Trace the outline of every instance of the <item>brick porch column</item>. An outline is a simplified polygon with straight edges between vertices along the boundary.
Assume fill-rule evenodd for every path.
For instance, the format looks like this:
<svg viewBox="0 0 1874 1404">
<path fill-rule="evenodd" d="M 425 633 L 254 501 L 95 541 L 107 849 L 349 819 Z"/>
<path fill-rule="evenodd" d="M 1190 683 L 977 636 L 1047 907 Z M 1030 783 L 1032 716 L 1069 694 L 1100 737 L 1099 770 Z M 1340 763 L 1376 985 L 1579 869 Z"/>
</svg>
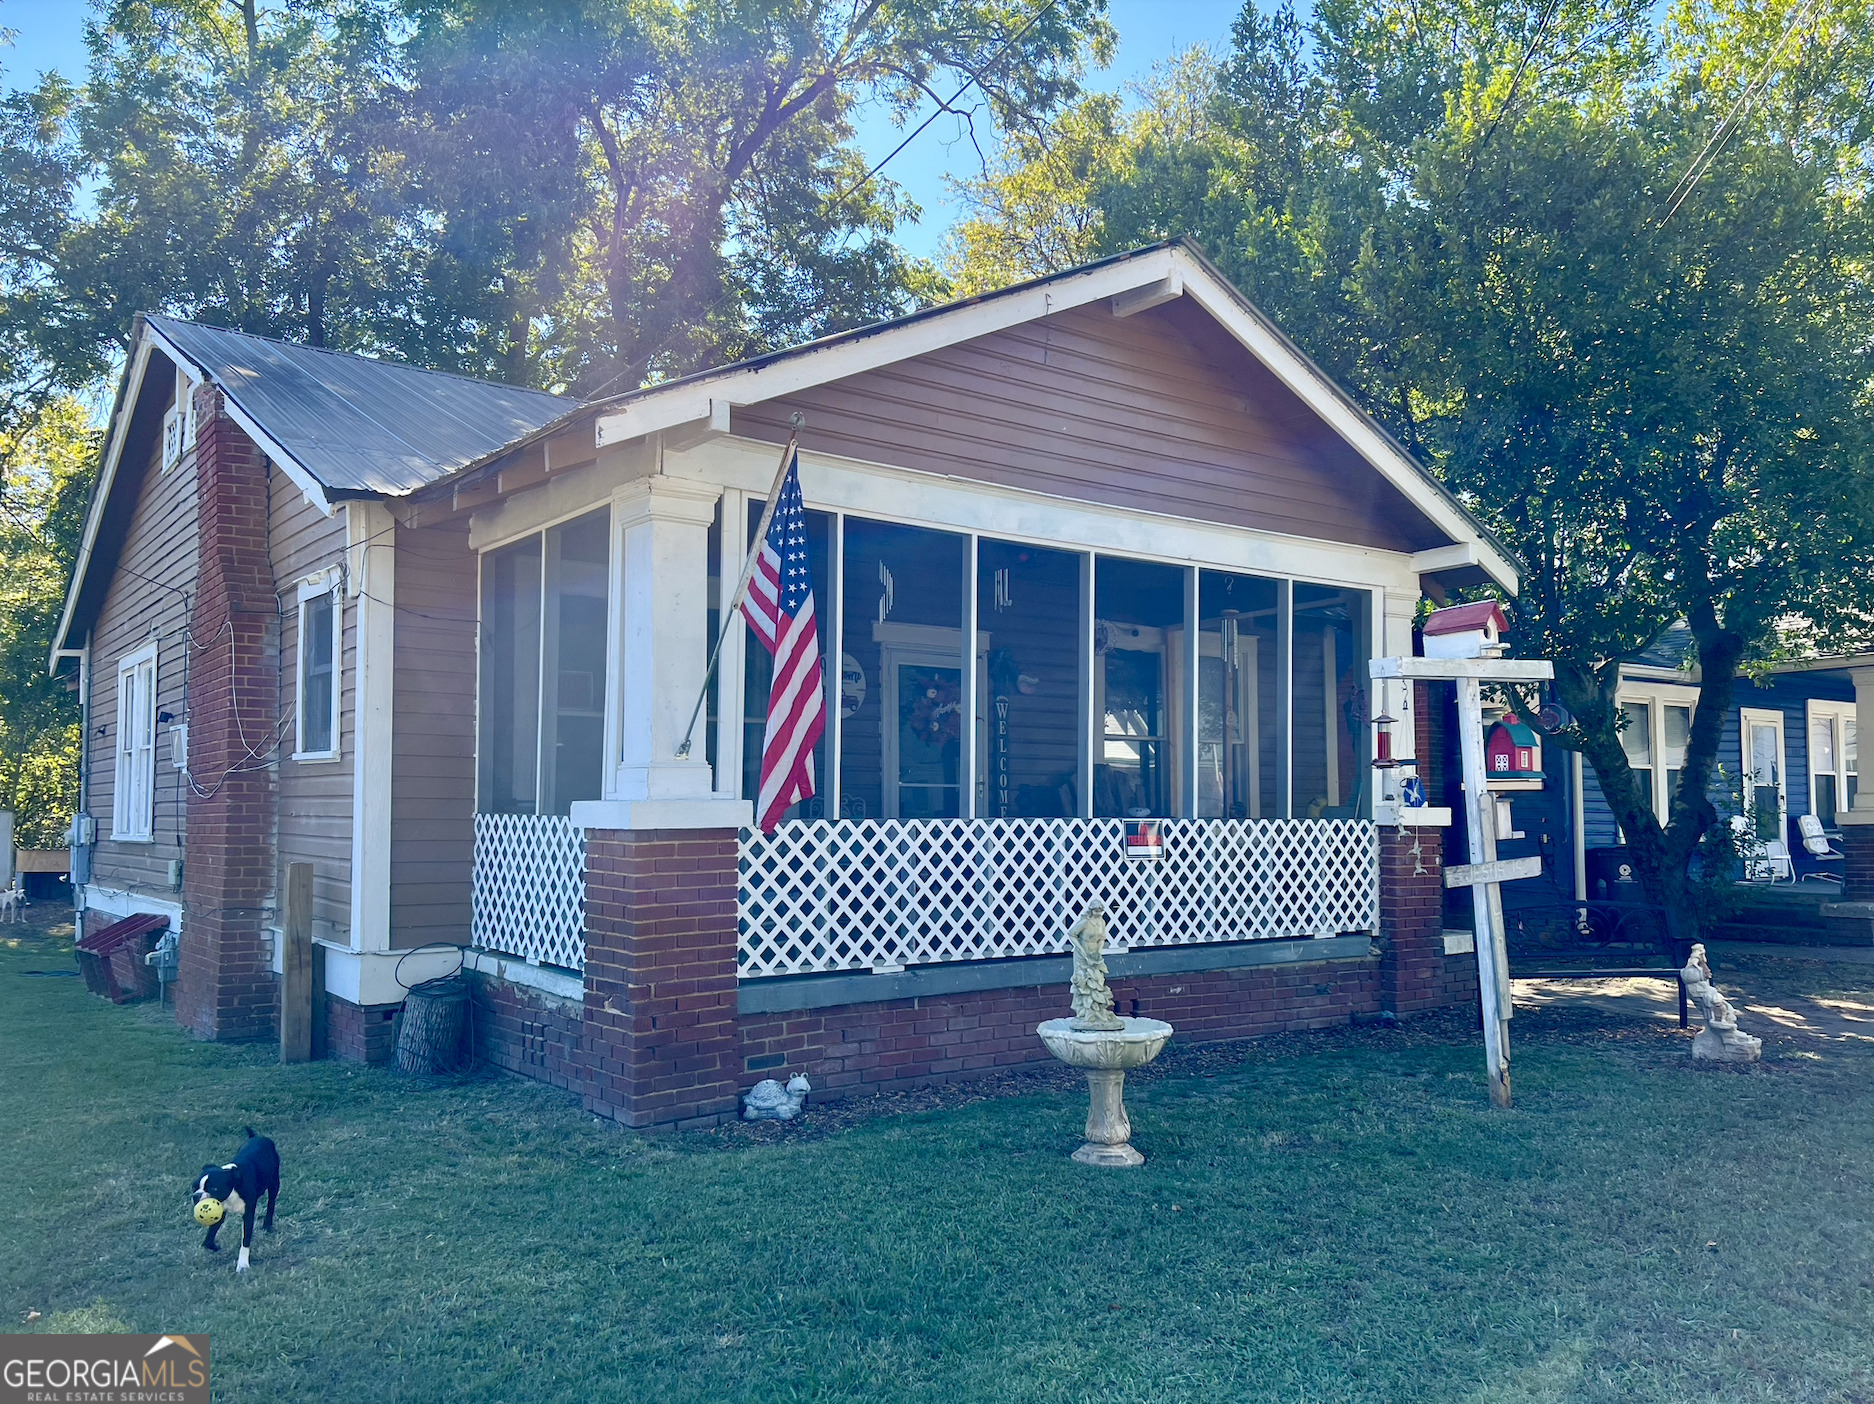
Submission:
<svg viewBox="0 0 1874 1404">
<path fill-rule="evenodd" d="M 1380 914 L 1384 951 L 1381 969 L 1383 1007 L 1400 1016 L 1446 1003 L 1442 910 L 1443 900 L 1442 827 L 1410 825 L 1402 832 L 1392 824 L 1380 830 Z"/>
<path fill-rule="evenodd" d="M 737 1023 L 737 833 L 735 829 L 600 830 L 586 831 L 585 1109 L 632 1127 L 713 1123 L 736 1115 L 739 1054 Z"/>
<path fill-rule="evenodd" d="M 191 624 L 193 638 L 188 697 L 190 779 L 209 795 L 190 793 L 187 799 L 184 874 L 185 917 L 175 995 L 177 1019 L 199 1037 L 219 1041 L 269 1038 L 276 1028 L 277 990 L 265 928 L 273 901 L 276 756 L 269 746 L 277 725 L 277 607 L 268 548 L 267 463 L 257 447 L 225 413 L 220 392 L 205 384 L 196 389 L 199 567 Z"/>
</svg>

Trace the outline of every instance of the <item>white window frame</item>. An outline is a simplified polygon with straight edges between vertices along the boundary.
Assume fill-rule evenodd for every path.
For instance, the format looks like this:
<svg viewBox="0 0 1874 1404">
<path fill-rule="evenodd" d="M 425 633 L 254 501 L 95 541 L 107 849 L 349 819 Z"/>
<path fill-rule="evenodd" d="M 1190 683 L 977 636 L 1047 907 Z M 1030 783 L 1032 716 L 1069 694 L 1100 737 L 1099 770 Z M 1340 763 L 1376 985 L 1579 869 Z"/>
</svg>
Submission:
<svg viewBox="0 0 1874 1404">
<path fill-rule="evenodd" d="M 153 826 L 158 644 L 154 640 L 119 660 L 117 668 L 117 710 L 111 839 L 123 842 L 154 842 Z"/>
<path fill-rule="evenodd" d="M 297 594 L 297 628 L 294 688 L 295 728 L 295 750 L 291 758 L 296 762 L 334 762 L 342 757 L 342 740 L 340 727 L 343 669 L 343 603 L 337 570 L 329 570 L 300 582 Z M 306 617 L 308 604 L 322 598 L 330 598 L 333 614 L 330 719 L 330 748 L 314 751 L 306 749 L 305 681 L 307 673 L 306 645 L 308 636 Z"/>
<path fill-rule="evenodd" d="M 1814 725 L 1818 720 L 1829 719 L 1834 727 L 1835 769 L 1821 773 L 1834 775 L 1836 782 L 1837 811 L 1836 823 L 1839 827 L 1840 815 L 1852 807 L 1848 797 L 1848 780 L 1851 775 L 1858 781 L 1858 733 L 1856 739 L 1856 770 L 1848 769 L 1847 750 L 1847 727 L 1856 721 L 1856 703 L 1852 700 L 1809 699 L 1806 703 L 1804 745 L 1808 777 L 1808 814 L 1816 816 L 1816 769 L 1814 761 L 1813 736 Z"/>
<path fill-rule="evenodd" d="M 1623 707 L 1629 703 L 1646 705 L 1649 709 L 1649 752 L 1651 756 L 1652 793 L 1649 798 L 1653 813 L 1662 826 L 1669 822 L 1671 796 L 1667 776 L 1664 717 L 1667 706 L 1685 707 L 1691 711 L 1695 722 L 1699 689 L 1695 686 L 1666 683 L 1637 685 L 1629 682 L 1622 684 L 1617 694 L 1617 706 Z"/>
<path fill-rule="evenodd" d="M 1789 808 L 1787 762 L 1788 751 L 1787 716 L 1781 709 L 1739 708 L 1739 738 L 1743 809 L 1755 832 L 1756 822 L 1754 792 L 1759 782 L 1752 768 L 1752 746 L 1751 729 L 1753 725 L 1774 726 L 1778 742 L 1775 784 L 1779 806 L 1776 835 L 1770 842 L 1786 843 Z"/>
</svg>

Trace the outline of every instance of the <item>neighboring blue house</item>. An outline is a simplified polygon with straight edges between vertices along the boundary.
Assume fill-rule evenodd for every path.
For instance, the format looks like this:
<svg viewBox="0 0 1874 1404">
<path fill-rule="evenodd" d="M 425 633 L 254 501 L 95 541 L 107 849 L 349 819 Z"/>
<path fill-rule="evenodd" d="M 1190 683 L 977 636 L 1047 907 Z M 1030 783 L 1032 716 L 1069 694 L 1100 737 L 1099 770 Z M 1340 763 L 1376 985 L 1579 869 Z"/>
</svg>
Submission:
<svg viewBox="0 0 1874 1404">
<path fill-rule="evenodd" d="M 1760 837 L 1800 844 L 1792 838 L 1793 819 L 1814 814 L 1832 834 L 1856 796 L 1856 671 L 1874 680 L 1874 657 L 1821 657 L 1778 665 L 1759 680 L 1739 679 L 1733 704 L 1725 714 L 1713 794 L 1722 809 L 1747 813 Z M 1698 692 L 1696 667 L 1682 666 L 1690 647 L 1689 631 L 1681 628 L 1624 666 L 1618 699 L 1629 720 L 1622 737 L 1630 765 L 1650 781 L 1655 809 L 1663 821 L 1685 750 Z M 1586 852 L 1619 844 L 1619 831 L 1591 767 L 1584 766 L 1577 807 L 1582 816 L 1576 863 L 1578 885 L 1589 877 Z"/>
</svg>

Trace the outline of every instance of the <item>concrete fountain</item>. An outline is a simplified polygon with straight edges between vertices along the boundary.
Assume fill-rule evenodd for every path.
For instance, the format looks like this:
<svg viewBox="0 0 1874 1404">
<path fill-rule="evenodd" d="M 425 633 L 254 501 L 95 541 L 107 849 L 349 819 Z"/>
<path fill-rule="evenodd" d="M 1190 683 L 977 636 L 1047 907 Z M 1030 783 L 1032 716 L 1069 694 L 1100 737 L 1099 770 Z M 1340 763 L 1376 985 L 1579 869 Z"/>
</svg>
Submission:
<svg viewBox="0 0 1874 1404">
<path fill-rule="evenodd" d="M 1131 1127 L 1123 1102 L 1125 1072 L 1147 1064 L 1159 1054 L 1172 1036 L 1173 1026 L 1159 1020 L 1116 1016 L 1105 963 L 1106 913 L 1102 903 L 1092 902 L 1067 934 L 1074 955 L 1070 991 L 1073 1016 L 1043 1021 L 1036 1032 L 1053 1057 L 1086 1072 L 1090 1099 L 1084 1142 L 1071 1156 L 1082 1164 L 1119 1168 L 1143 1165 L 1145 1157 L 1129 1144 Z"/>
</svg>

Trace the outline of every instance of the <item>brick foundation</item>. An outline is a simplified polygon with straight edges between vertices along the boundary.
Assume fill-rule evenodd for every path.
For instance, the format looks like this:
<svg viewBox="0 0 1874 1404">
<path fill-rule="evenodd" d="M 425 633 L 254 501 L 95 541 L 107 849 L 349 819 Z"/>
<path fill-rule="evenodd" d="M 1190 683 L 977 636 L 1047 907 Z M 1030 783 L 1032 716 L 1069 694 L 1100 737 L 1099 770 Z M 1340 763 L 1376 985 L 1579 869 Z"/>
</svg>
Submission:
<svg viewBox="0 0 1874 1404">
<path fill-rule="evenodd" d="M 325 1056 L 344 1061 L 375 1065 L 389 1064 L 394 1054 L 396 1025 L 395 1016 L 401 1005 L 360 1006 L 327 992 L 325 996 Z"/>
<path fill-rule="evenodd" d="M 180 941 L 176 1017 L 199 1037 L 224 1041 L 274 1037 L 277 1026 L 277 991 L 267 933 L 274 888 L 275 769 L 251 750 L 273 736 L 277 720 L 277 609 L 268 546 L 267 468 L 264 456 L 224 412 L 220 392 L 205 384 L 197 390 L 199 509 L 199 572 L 190 625 L 195 641 L 189 684 L 191 779 L 204 791 L 189 798 L 185 843 L 184 896 L 187 917 Z"/>
<path fill-rule="evenodd" d="M 1053 985 L 748 1016 L 740 1020 L 741 1071 L 737 1082 L 743 1090 L 762 1079 L 807 1074 L 818 1096 L 835 1097 L 962 1078 L 1050 1058 L 1034 1033 L 1037 1023 L 1067 1013 L 1065 988 Z M 1381 999 L 1378 960 L 1158 975 L 1112 982 L 1118 1011 L 1172 1022 L 1178 1040 L 1191 1043 L 1246 1038 L 1284 1031 L 1345 1025 L 1356 1015 L 1376 1012 Z"/>
<path fill-rule="evenodd" d="M 1842 900 L 1846 902 L 1874 902 L 1874 826 L 1862 824 L 1842 824 L 1841 829 L 1841 842 L 1844 855 L 1844 888 Z"/>
<path fill-rule="evenodd" d="M 583 1033 L 586 1109 L 634 1127 L 712 1123 L 735 1115 L 739 1052 L 737 1033 L 737 833 L 734 829 L 586 832 L 586 958 Z"/>
<path fill-rule="evenodd" d="M 481 975 L 475 977 L 473 1028 L 476 1057 L 498 1068 L 583 1096 L 587 1079 L 582 1053 L 584 1022 L 582 1005 L 502 980 Z"/>
</svg>

